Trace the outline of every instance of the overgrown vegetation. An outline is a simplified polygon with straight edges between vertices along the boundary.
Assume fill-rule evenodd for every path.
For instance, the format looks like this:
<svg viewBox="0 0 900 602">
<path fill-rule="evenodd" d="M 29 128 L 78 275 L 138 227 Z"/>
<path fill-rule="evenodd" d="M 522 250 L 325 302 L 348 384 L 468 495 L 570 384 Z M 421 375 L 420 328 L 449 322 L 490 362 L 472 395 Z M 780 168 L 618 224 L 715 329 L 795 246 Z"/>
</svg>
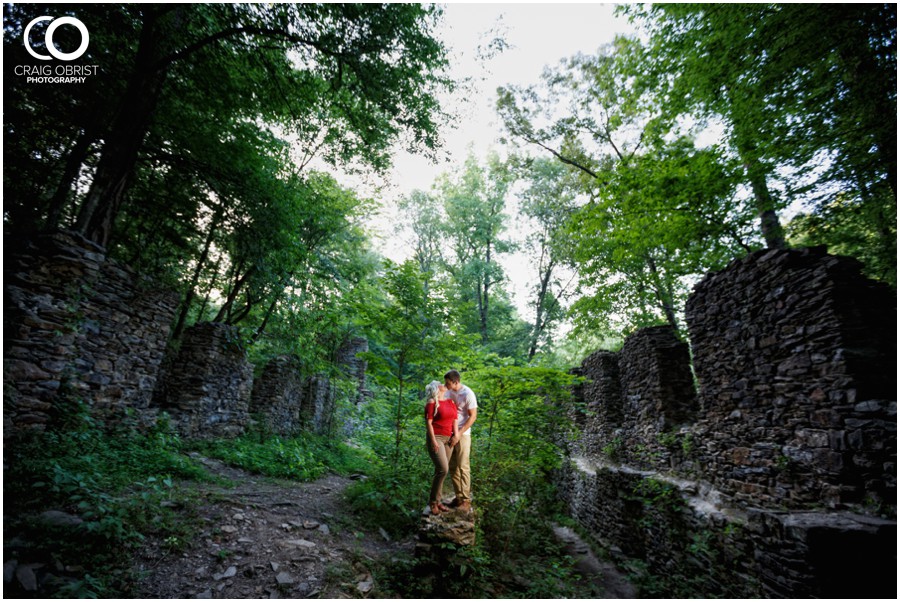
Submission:
<svg viewBox="0 0 900 602">
<path fill-rule="evenodd" d="M 258 429 L 245 436 L 232 440 L 181 441 L 164 418 L 146 434 L 124 427 L 113 429 L 94 420 L 84 403 L 65 404 L 49 432 L 30 435 L 9 442 L 5 456 L 5 561 L 16 560 L 20 565 L 32 562 L 63 567 L 52 581 L 41 588 L 60 597 L 131 597 L 140 576 L 133 572 L 131 553 L 149 537 L 159 539 L 168 553 L 180 553 L 192 539 L 199 522 L 189 482 L 214 480 L 190 453 L 195 451 L 257 474 L 302 481 L 313 481 L 328 472 L 346 475 L 367 472 L 372 456 L 333 438 L 306 433 L 292 438 L 271 436 Z"/>
<path fill-rule="evenodd" d="M 145 435 L 124 428 L 118 431 L 106 428 L 92 419 L 84 406 L 75 404 L 51 432 L 24 437 L 6 445 L 4 485 L 5 521 L 4 557 L 5 561 L 56 563 L 65 568 L 50 587 L 61 597 L 128 597 L 136 578 L 130 566 L 130 551 L 151 534 L 177 542 L 190 541 L 193 528 L 190 496 L 179 485 L 180 480 L 209 479 L 200 465 L 183 453 L 182 441 L 170 433 L 165 421 Z M 48 510 L 65 513 L 54 519 L 42 514 Z"/>
<path fill-rule="evenodd" d="M 450 589 L 445 594 L 455 597 L 583 597 L 588 593 L 572 571 L 572 561 L 564 556 L 550 524 L 562 511 L 549 478 L 550 471 L 560 466 L 562 454 L 559 444 L 571 428 L 562 411 L 571 400 L 569 388 L 577 379 L 562 372 L 539 368 L 493 367 L 465 373 L 464 381 L 475 390 L 479 400 L 479 417 L 473 429 L 472 474 L 477 533 L 475 546 L 458 551 L 451 566 L 443 567 L 442 583 Z M 359 435 L 380 459 L 371 478 L 352 486 L 348 493 L 349 502 L 362 523 L 383 528 L 396 537 L 411 537 L 415 532 L 425 504 L 433 467 L 426 452 L 421 400 L 409 399 L 406 410 L 411 418 L 405 422 L 402 448 L 396 462 L 393 412 L 373 406 L 368 429 Z M 404 597 L 427 597 L 433 595 L 432 582 L 417 578 L 417 559 L 404 558 L 379 568 L 380 594 Z M 452 496 L 449 479 L 445 484 L 445 495 Z"/>
<path fill-rule="evenodd" d="M 557 597 L 580 593 L 548 527 L 557 509 L 548 479 L 570 428 L 564 416 L 571 379 L 565 371 L 600 346 L 614 347 L 635 327 L 666 323 L 683 332 L 683 305 L 696 279 L 757 248 L 821 244 L 859 258 L 870 276 L 896 286 L 896 6 L 887 4 L 803 5 L 629 5 L 621 10 L 645 29 L 643 38 L 620 38 L 594 55 L 573 57 L 546 71 L 539 86 L 501 88 L 496 108 L 510 138 L 506 156 L 469 157 L 435 181 L 429 192 L 415 191 L 400 202 L 400 235 L 410 243 L 411 259 L 397 264 L 378 255 L 368 226 L 379 203 L 339 184 L 347 172 L 387 173 L 396 142 L 433 156 L 447 115 L 439 100 L 457 85 L 447 75 L 449 53 L 436 35 L 441 8 L 417 4 L 83 4 L 60 6 L 53 15 L 82 17 L 91 27 L 85 63 L 102 65 L 101 73 L 86 86 L 30 85 L 21 76 L 4 83 L 4 231 L 9 239 L 69 228 L 104 246 L 110 255 L 180 296 L 169 348 L 176 349 L 187 326 L 207 319 L 237 326 L 234 341 L 258 367 L 276 355 L 293 354 L 307 374 L 337 375 L 336 352 L 348 337 L 368 338 L 368 378 L 376 396 L 357 419 L 356 448 L 322 436 L 276 437 L 258 432 L 227 442 L 192 443 L 192 448 L 253 473 L 309 481 L 329 472 L 370 474 L 348 494 L 361 523 L 404 537 L 412 533 L 432 470 L 423 446 L 421 386 L 455 366 L 480 397 L 473 456 L 479 543 L 461 555 L 457 597 Z M 63 565 L 57 592 L 73 596 L 127 596 L 132 583 L 127 551 L 149 533 L 163 537 L 174 551 L 190 537 L 190 504 L 178 481 L 208 478 L 164 422 L 148 434 L 110 430 L 78 405 L 63 410 L 53 430 L 6 446 L 6 551 L 9 558 L 49 557 Z M 11 64 L 32 64 L 21 38 L 46 9 L 27 2 L 4 7 L 4 46 Z M 520 315 L 501 257 L 519 248 L 529 269 L 528 315 Z M 386 594 L 428 596 L 409 576 L 412 558 L 382 569 Z M 632 494 L 641 506 L 679 510 L 671 489 L 650 481 Z M 689 457 L 698 443 L 688 435 L 664 433 L 658 444 Z M 72 285 L 70 330 L 81 326 L 77 300 L 95 291 Z M 49 525 L 35 517 L 48 508 L 69 514 L 69 526 Z M 602 448 L 613 459 L 625 454 L 618 437 Z M 566 317 L 573 319 L 574 336 L 563 342 L 558 335 Z M 528 223 L 517 241 L 509 228 L 518 218 Z M 673 594 L 657 587 L 648 576 L 649 593 Z M 700 554 L 708 542 L 690 542 Z"/>
<path fill-rule="evenodd" d="M 256 474 L 305 482 L 317 479 L 329 472 L 344 475 L 368 472 L 370 457 L 361 450 L 328 436 L 305 433 L 292 437 L 268 436 L 252 433 L 234 439 L 191 442 L 190 447 L 209 457 L 220 459 L 228 464 Z"/>
</svg>

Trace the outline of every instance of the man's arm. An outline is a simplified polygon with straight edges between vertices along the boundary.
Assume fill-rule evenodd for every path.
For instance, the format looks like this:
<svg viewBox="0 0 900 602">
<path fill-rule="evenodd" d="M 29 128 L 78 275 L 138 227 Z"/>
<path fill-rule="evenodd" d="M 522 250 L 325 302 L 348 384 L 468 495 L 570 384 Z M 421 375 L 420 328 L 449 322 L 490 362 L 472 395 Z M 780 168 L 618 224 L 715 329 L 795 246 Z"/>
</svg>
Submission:
<svg viewBox="0 0 900 602">
<path fill-rule="evenodd" d="M 451 448 L 458 442 L 460 438 L 466 431 L 470 429 L 472 425 L 475 421 L 477 417 L 477 408 L 473 408 L 469 410 L 469 415 L 465 423 L 459 427 L 458 432 L 454 434 L 450 441 Z"/>
<path fill-rule="evenodd" d="M 477 408 L 473 408 L 469 410 L 469 415 L 465 423 L 459 427 L 459 435 L 461 435 L 471 428 L 477 417 Z"/>
</svg>

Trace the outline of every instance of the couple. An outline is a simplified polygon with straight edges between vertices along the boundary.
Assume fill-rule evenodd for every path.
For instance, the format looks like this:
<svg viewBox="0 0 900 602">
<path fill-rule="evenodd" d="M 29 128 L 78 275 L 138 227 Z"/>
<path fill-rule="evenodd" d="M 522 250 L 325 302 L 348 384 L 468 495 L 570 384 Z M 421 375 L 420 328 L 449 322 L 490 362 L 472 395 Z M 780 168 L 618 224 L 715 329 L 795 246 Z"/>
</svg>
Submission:
<svg viewBox="0 0 900 602">
<path fill-rule="evenodd" d="M 432 515 L 451 510 L 441 502 L 442 487 L 446 476 L 450 473 L 456 497 L 450 505 L 464 511 L 471 511 L 471 491 L 470 468 L 471 436 L 470 429 L 477 417 L 477 400 L 471 389 L 460 382 L 460 373 L 452 369 L 444 376 L 444 385 L 434 380 L 426 386 L 426 397 L 425 414 L 428 450 L 435 467 L 429 501 L 429 507 Z"/>
</svg>

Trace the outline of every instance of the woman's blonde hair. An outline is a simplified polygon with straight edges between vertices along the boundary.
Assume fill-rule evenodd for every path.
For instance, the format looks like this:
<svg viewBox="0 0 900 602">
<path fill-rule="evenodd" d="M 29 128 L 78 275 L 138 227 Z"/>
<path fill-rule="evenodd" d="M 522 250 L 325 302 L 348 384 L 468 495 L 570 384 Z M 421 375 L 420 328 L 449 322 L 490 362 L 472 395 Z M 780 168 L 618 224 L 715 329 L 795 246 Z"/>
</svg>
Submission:
<svg viewBox="0 0 900 602">
<path fill-rule="evenodd" d="M 438 381 L 432 381 L 425 387 L 426 402 L 430 401 L 434 401 L 435 405 L 435 410 L 434 414 L 436 417 L 439 407 L 440 403 L 439 396 L 439 389 L 442 384 Z"/>
</svg>

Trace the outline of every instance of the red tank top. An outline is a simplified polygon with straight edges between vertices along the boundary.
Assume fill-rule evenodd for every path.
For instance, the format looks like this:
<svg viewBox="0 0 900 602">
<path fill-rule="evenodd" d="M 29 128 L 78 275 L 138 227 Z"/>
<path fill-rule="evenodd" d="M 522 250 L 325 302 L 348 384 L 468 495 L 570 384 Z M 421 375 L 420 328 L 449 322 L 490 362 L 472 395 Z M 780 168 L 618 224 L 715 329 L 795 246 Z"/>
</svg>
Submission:
<svg viewBox="0 0 900 602">
<path fill-rule="evenodd" d="M 436 418 L 434 414 L 435 403 L 431 402 L 427 403 L 425 407 L 425 420 L 432 419 L 432 425 L 435 435 L 452 436 L 453 432 L 453 425 L 457 418 L 457 409 L 455 403 L 449 399 L 441 400 Z"/>
</svg>

